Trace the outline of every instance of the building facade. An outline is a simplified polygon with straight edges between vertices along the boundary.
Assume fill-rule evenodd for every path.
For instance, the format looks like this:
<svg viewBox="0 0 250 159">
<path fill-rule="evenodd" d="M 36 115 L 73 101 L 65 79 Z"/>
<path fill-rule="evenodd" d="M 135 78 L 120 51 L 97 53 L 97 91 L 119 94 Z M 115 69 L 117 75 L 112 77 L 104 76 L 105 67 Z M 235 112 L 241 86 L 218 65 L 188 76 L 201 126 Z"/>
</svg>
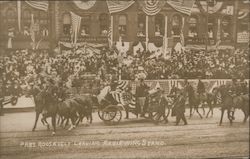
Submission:
<svg viewBox="0 0 250 159">
<path fill-rule="evenodd" d="M 144 44 L 148 40 L 149 43 L 153 43 L 159 47 L 163 45 L 164 37 L 168 38 L 168 47 L 173 47 L 176 43 L 181 41 L 186 47 L 196 45 L 201 47 L 217 45 L 226 47 L 248 47 L 249 35 L 249 4 L 247 1 L 229 0 L 200 0 L 195 2 L 190 15 L 185 15 L 166 3 L 157 14 L 152 16 L 146 15 L 139 2 L 135 2 L 127 8 L 119 12 L 114 13 L 110 13 L 106 1 L 95 1 L 93 0 L 80 3 L 72 1 L 49 1 L 47 11 L 42 10 L 35 8 L 24 2 L 21 5 L 21 15 L 19 20 L 18 15 L 18 3 L 14 1 L 5 2 L 0 4 L 0 18 L 2 21 L 0 24 L 0 46 L 2 51 L 10 48 L 8 45 L 10 38 L 12 42 L 12 49 L 22 49 L 26 48 L 33 49 L 32 42 L 36 41 L 37 49 L 53 49 L 62 43 L 70 43 L 72 40 L 72 13 L 81 17 L 81 22 L 78 34 L 78 42 L 84 42 L 108 45 L 108 37 L 112 36 L 112 41 L 116 43 L 120 39 L 125 42 L 129 42 L 130 46 L 140 41 Z M 31 22 L 35 36 L 35 41 L 31 30 Z M 185 39 L 182 41 L 182 36 Z"/>
</svg>

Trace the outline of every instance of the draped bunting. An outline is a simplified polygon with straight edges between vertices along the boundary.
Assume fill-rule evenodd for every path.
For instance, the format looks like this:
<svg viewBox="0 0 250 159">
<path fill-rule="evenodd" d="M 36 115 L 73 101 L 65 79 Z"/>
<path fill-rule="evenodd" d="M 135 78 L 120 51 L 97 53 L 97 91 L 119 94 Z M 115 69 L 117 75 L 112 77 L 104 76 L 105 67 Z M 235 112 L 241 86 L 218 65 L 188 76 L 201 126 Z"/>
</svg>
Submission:
<svg viewBox="0 0 250 159">
<path fill-rule="evenodd" d="M 186 1 L 182 0 L 168 0 L 167 3 L 176 10 L 184 14 L 191 15 L 191 13 L 195 0 L 184 0 Z"/>
<path fill-rule="evenodd" d="M 160 88 L 167 94 L 169 94 L 171 89 L 174 87 L 174 86 L 179 88 L 182 89 L 184 88 L 184 80 L 182 79 L 171 79 L 167 80 L 145 80 L 145 83 L 149 86 L 152 91 L 157 88 L 159 87 Z M 203 79 L 202 82 L 203 82 L 205 86 L 206 92 L 212 92 L 213 88 L 226 84 L 231 83 L 232 80 L 230 79 Z M 196 92 L 197 90 L 198 80 L 188 80 L 188 81 L 193 87 Z M 128 84 L 135 87 L 132 87 L 132 92 L 135 92 L 136 88 L 136 82 L 130 81 L 130 84 Z M 249 83 L 249 80 L 245 80 L 245 82 Z"/>
<path fill-rule="evenodd" d="M 110 13 L 114 13 L 122 11 L 128 8 L 133 4 L 134 4 L 135 1 L 133 0 L 125 0 L 121 1 L 113 0 L 107 0 L 106 2 Z"/>
<path fill-rule="evenodd" d="M 207 10 L 207 5 L 208 5 L 206 1 L 198 1 L 199 6 L 201 6 L 201 8 L 200 8 L 202 12 L 207 12 L 210 14 L 216 13 L 217 12 L 222 8 L 223 4 L 223 2 L 217 2 L 213 7 L 209 6 L 208 7 L 208 12 Z"/>
<path fill-rule="evenodd" d="M 135 55 L 138 53 L 136 52 L 140 50 L 140 52 L 143 52 L 144 50 L 144 48 L 141 42 L 140 42 L 135 46 L 133 46 L 133 54 Z"/>
<path fill-rule="evenodd" d="M 240 11 L 238 13 L 238 19 L 242 19 L 246 17 L 249 13 L 249 10 L 248 12 Z"/>
<path fill-rule="evenodd" d="M 142 9 L 144 12 L 145 13 L 148 15 L 155 15 L 160 12 L 160 11 L 164 6 L 166 2 L 167 1 L 159 0 L 145 0 L 143 1 L 139 1 L 140 5 L 141 5 Z"/>
<path fill-rule="evenodd" d="M 156 45 L 153 43 L 149 43 L 148 46 L 148 51 L 153 52 L 154 52 L 149 58 L 159 57 L 163 52 L 163 48 L 161 47 L 154 46 Z"/>
<path fill-rule="evenodd" d="M 83 1 L 79 0 L 75 0 L 73 1 L 76 6 L 81 9 L 86 10 L 90 9 L 91 8 L 95 5 L 96 1 L 97 0 L 83 0 L 85 1 L 81 0 Z"/>
<path fill-rule="evenodd" d="M 24 1 L 32 7 L 40 10 L 47 11 L 48 9 L 48 5 L 49 7 L 48 1 Z"/>
</svg>

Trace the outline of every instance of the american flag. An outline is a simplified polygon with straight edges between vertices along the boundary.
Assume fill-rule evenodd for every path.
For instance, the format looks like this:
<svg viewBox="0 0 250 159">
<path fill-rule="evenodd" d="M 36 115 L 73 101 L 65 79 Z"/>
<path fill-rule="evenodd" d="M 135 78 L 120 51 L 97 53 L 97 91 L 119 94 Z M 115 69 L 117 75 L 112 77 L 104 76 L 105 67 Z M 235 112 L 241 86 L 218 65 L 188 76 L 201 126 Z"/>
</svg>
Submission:
<svg viewBox="0 0 250 159">
<path fill-rule="evenodd" d="M 73 43 L 76 44 L 78 36 L 78 33 L 80 29 L 81 23 L 81 17 L 72 12 L 69 13 L 71 13 L 72 25 L 72 29 Z"/>
<path fill-rule="evenodd" d="M 182 0 L 168 0 L 167 3 L 176 10 L 182 13 L 189 15 L 191 15 L 191 11 L 195 2 L 195 0 L 184 0 L 186 1 Z"/>
<path fill-rule="evenodd" d="M 48 5 L 49 7 L 48 1 L 25 1 L 26 3 L 30 5 L 30 6 L 35 8 L 41 10 L 47 11 L 48 9 Z"/>
<path fill-rule="evenodd" d="M 114 13 L 122 11 L 126 9 L 132 5 L 132 3 L 133 5 L 135 1 L 133 0 L 125 0 L 121 1 L 115 0 L 107 0 L 106 2 L 110 13 Z"/>
<path fill-rule="evenodd" d="M 117 89 L 121 89 L 119 91 L 115 91 L 111 92 L 111 94 L 114 100 L 118 103 L 124 106 L 129 106 L 127 107 L 134 109 L 132 108 L 136 108 L 136 101 L 135 96 L 131 94 L 124 91 L 124 89 L 126 89 L 128 87 L 129 81 L 119 81 L 117 87 Z"/>
<path fill-rule="evenodd" d="M 117 103 L 122 105 L 124 106 L 128 106 L 130 108 L 136 108 L 136 100 L 135 96 L 126 94 L 125 92 L 111 92 L 111 94 L 113 98 Z"/>
</svg>

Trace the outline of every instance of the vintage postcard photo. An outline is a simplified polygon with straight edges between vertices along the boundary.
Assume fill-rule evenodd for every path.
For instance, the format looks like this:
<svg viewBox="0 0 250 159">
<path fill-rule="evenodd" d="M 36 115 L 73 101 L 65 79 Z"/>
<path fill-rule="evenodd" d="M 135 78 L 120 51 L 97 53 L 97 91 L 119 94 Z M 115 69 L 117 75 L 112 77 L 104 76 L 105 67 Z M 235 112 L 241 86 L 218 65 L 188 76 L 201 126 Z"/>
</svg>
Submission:
<svg viewBox="0 0 250 159">
<path fill-rule="evenodd" d="M 24 0 L 6 1 L 0 0 L 0 159 L 100 159 L 105 158 L 112 159 L 123 158 L 162 158 L 167 159 L 178 158 L 249 158 L 249 36 L 250 0 L 244 0 L 63 0 Z"/>
</svg>

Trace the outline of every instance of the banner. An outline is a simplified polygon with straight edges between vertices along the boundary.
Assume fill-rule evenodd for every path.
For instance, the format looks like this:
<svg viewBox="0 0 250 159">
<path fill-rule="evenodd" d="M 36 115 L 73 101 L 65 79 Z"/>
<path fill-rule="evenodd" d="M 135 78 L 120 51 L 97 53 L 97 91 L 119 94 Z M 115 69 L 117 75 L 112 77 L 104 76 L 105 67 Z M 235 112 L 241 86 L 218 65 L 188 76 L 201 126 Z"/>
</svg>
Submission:
<svg viewBox="0 0 250 159">
<path fill-rule="evenodd" d="M 128 8 L 133 4 L 134 4 L 135 1 L 133 0 L 125 0 L 121 1 L 115 0 L 108 0 L 106 1 L 108 8 L 109 12 L 112 13 L 116 13 L 124 10 Z"/>
</svg>

